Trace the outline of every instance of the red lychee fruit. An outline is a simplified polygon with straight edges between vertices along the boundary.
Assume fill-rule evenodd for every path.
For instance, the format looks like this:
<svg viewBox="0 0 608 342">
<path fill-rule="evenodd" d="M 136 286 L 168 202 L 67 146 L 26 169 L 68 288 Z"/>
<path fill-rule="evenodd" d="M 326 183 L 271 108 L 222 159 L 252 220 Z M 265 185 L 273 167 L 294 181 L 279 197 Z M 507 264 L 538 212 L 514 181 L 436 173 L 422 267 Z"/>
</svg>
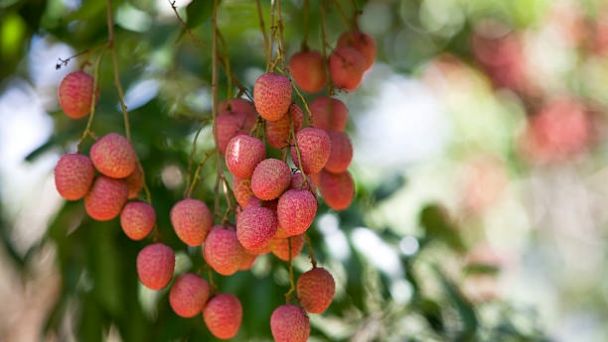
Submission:
<svg viewBox="0 0 608 342">
<path fill-rule="evenodd" d="M 156 222 L 156 214 L 154 208 L 148 203 L 139 201 L 135 202 L 131 202 L 126 204 L 121 213 L 120 218 L 121 227 L 126 235 L 133 240 L 143 240 L 152 230 Z"/>
<path fill-rule="evenodd" d="M 185 273 L 177 278 L 173 284 L 169 293 L 169 303 L 175 313 L 180 316 L 186 318 L 191 318 L 202 312 L 203 309 L 209 297 L 210 289 L 208 282 L 200 277 L 192 273 Z"/>
<path fill-rule="evenodd" d="M 346 105 L 341 101 L 337 99 L 325 96 L 320 96 L 310 103 L 310 107 L 312 122 L 312 126 L 328 131 L 332 130 L 337 131 L 344 131 L 347 124 L 349 114 Z"/>
<path fill-rule="evenodd" d="M 94 84 L 94 80 L 92 76 L 82 71 L 75 71 L 65 76 L 61 82 L 58 91 L 59 105 L 67 116 L 73 119 L 79 119 L 86 116 L 90 112 L 93 94 Z"/>
<path fill-rule="evenodd" d="M 352 177 L 348 171 L 342 173 L 336 174 L 325 171 L 322 171 L 319 176 L 319 186 L 321 194 L 326 204 L 331 208 L 337 211 L 343 210 L 349 207 L 354 197 L 354 183 Z"/>
<path fill-rule="evenodd" d="M 363 33 L 359 31 L 351 31 L 343 33 L 339 38 L 337 45 L 339 47 L 349 47 L 353 48 L 359 52 L 364 57 L 365 61 L 365 70 L 369 69 L 373 64 L 375 60 L 376 56 L 376 43 L 373 37 L 367 34 Z"/>
<path fill-rule="evenodd" d="M 270 322 L 272 335 L 275 342 L 306 342 L 310 334 L 310 321 L 305 311 L 301 307 L 290 304 L 286 304 L 280 306 L 273 311 Z"/>
<path fill-rule="evenodd" d="M 171 210 L 170 217 L 172 225 L 177 235 L 183 242 L 189 246 L 198 246 L 202 244 L 210 230 L 212 225 L 212 215 L 206 204 L 199 200 L 187 198 L 182 200 L 175 204 Z"/>
<path fill-rule="evenodd" d="M 333 173 L 340 173 L 347 170 L 352 160 L 353 154 L 353 150 L 351 142 L 347 134 L 343 132 L 330 131 L 328 134 L 330 138 L 330 156 L 324 168 Z"/>
<path fill-rule="evenodd" d="M 250 270 L 253 266 L 257 258 L 257 255 L 251 254 L 244 252 L 242 260 L 241 258 L 241 263 L 239 267 L 239 270 L 243 271 L 248 270 Z"/>
<path fill-rule="evenodd" d="M 255 124 L 257 119 L 257 114 L 252 103 L 244 99 L 237 98 L 225 101 L 219 104 L 219 113 L 215 121 L 216 127 L 216 142 L 221 153 L 224 154 L 227 146 L 230 140 L 237 135 L 242 134 L 248 134 Z"/>
<path fill-rule="evenodd" d="M 92 161 L 96 169 L 101 173 L 109 177 L 116 178 L 124 178 L 130 175 L 136 169 L 137 163 L 137 158 L 134 150 L 129 141 L 124 137 L 116 133 L 110 133 L 96 141 L 91 148 L 90 155 Z"/>
<path fill-rule="evenodd" d="M 251 179 L 251 189 L 256 197 L 262 200 L 272 200 L 277 198 L 289 187 L 291 180 L 291 171 L 288 165 L 284 162 L 277 159 L 270 158 L 262 161 L 256 166 Z"/>
<path fill-rule="evenodd" d="M 236 233 L 233 229 L 225 228 L 221 226 L 214 226 L 205 241 L 203 252 L 203 256 L 208 265 L 212 267 L 217 272 L 222 275 L 227 276 L 234 274 L 238 271 L 245 253 L 237 238 Z"/>
<path fill-rule="evenodd" d="M 297 295 L 300 303 L 307 312 L 321 314 L 328 308 L 332 301 L 335 293 L 335 283 L 333 277 L 325 268 L 315 267 L 309 271 L 302 274 L 297 281 Z"/>
<path fill-rule="evenodd" d="M 295 258 L 296 256 L 300 254 L 303 248 L 304 244 L 304 235 L 298 235 L 293 237 L 283 238 L 276 238 L 276 237 L 271 240 L 271 250 L 274 255 L 278 258 L 284 261 L 290 261 L 290 248 L 289 243 L 291 243 L 291 259 Z"/>
<path fill-rule="evenodd" d="M 243 313 L 241 304 L 238 298 L 230 294 L 218 294 L 209 300 L 203 311 L 203 318 L 209 330 L 216 338 L 223 339 L 230 339 L 236 336 L 240 328 Z"/>
<path fill-rule="evenodd" d="M 291 103 L 292 99 L 292 91 L 291 84 L 288 78 L 284 76 L 272 73 L 265 73 L 258 78 L 255 83 L 253 92 L 255 108 L 262 117 L 269 121 L 276 121 L 286 114 Z"/>
<path fill-rule="evenodd" d="M 144 175 L 142 171 L 138 165 L 135 169 L 125 180 L 127 183 L 129 189 L 129 193 L 128 198 L 130 199 L 134 199 L 138 197 L 141 190 L 142 190 L 144 183 Z"/>
<path fill-rule="evenodd" d="M 330 140 L 328 134 L 321 129 L 308 127 L 299 131 L 296 136 L 297 144 L 300 153 L 299 157 L 295 145 L 290 151 L 295 165 L 299 166 L 299 158 L 301 159 L 303 169 L 306 174 L 317 173 L 322 170 L 329 158 L 330 150 Z"/>
<path fill-rule="evenodd" d="M 62 155 L 55 168 L 54 175 L 55 185 L 58 192 L 65 200 L 78 200 L 84 197 L 89 191 L 93 182 L 95 171 L 92 162 L 87 156 L 76 153 Z"/>
<path fill-rule="evenodd" d="M 325 62 L 321 54 L 317 51 L 301 51 L 292 56 L 289 62 L 289 69 L 295 82 L 299 88 L 308 93 L 315 93 L 321 91 L 324 87 L 327 81 L 325 70 Z"/>
<path fill-rule="evenodd" d="M 292 236 L 302 234 L 309 228 L 313 221 L 317 211 L 317 202 L 315 197 L 310 191 L 290 189 L 283 194 L 279 199 L 277 211 L 278 224 L 288 236 Z"/>
<path fill-rule="evenodd" d="M 116 217 L 120 214 L 123 207 L 127 201 L 128 195 L 128 187 L 125 181 L 102 176 L 98 176 L 95 180 L 91 189 L 84 199 L 85 209 L 88 215 L 94 219 L 100 221 L 107 221 Z"/>
<path fill-rule="evenodd" d="M 293 173 L 291 177 L 290 189 L 301 190 L 307 190 L 313 193 L 313 195 L 316 191 L 316 187 L 312 180 L 309 176 L 304 177 L 304 176 L 300 171 Z"/>
<path fill-rule="evenodd" d="M 246 207 L 237 217 L 237 237 L 242 246 L 248 251 L 252 252 L 252 254 L 256 254 L 255 251 L 266 247 L 275 234 L 277 229 L 277 220 L 274 212 L 268 208 L 260 207 Z"/>
<path fill-rule="evenodd" d="M 235 176 L 243 179 L 250 178 L 257 164 L 265 158 L 265 148 L 263 142 L 256 138 L 245 135 L 239 135 L 230 140 L 226 149 L 225 158 L 226 165 L 229 171 Z"/>
<path fill-rule="evenodd" d="M 348 47 L 337 47 L 332 53 L 329 58 L 329 63 L 330 75 L 334 85 L 338 88 L 348 91 L 355 90 L 361 82 L 365 67 L 366 62 L 364 56 L 355 49 Z"/>
<path fill-rule="evenodd" d="M 294 133 L 296 133 L 302 128 L 303 122 L 303 111 L 295 104 L 291 104 L 288 113 L 278 120 L 273 122 L 271 121 L 266 122 L 265 133 L 266 131 L 266 140 L 270 146 L 280 149 L 286 147 L 290 144 L 290 129 L 293 122 Z"/>
<path fill-rule="evenodd" d="M 156 243 L 144 247 L 139 253 L 137 257 L 137 271 L 140 282 L 149 289 L 156 290 L 160 290 L 167 286 L 171 279 L 172 278 L 175 264 L 175 254 L 171 248 L 161 243 Z"/>
<path fill-rule="evenodd" d="M 242 179 L 234 176 L 233 183 L 233 192 L 237 202 L 242 209 L 248 206 L 251 200 L 254 196 L 251 187 L 251 179 Z"/>
</svg>

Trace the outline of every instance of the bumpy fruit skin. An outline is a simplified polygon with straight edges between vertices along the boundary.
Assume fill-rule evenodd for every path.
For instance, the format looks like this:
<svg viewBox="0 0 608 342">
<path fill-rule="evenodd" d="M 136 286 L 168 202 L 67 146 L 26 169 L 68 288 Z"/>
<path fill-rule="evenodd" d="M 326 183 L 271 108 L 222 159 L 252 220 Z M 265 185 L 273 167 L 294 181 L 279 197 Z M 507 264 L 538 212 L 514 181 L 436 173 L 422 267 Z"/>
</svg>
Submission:
<svg viewBox="0 0 608 342">
<path fill-rule="evenodd" d="M 288 165 L 284 162 L 280 160 L 271 158 L 262 161 L 256 166 L 251 179 L 251 189 L 256 197 L 262 200 L 272 200 L 277 198 L 289 187 L 291 180 L 291 171 Z"/>
<path fill-rule="evenodd" d="M 257 119 L 257 114 L 252 103 L 244 99 L 237 98 L 225 101 L 219 104 L 219 113 L 216 119 L 216 142 L 221 153 L 224 154 L 229 141 L 238 134 L 248 134 L 255 124 Z"/>
<path fill-rule="evenodd" d="M 237 217 L 237 238 L 246 251 L 256 254 L 261 249 L 267 247 L 275 234 L 277 229 L 277 220 L 273 211 L 267 208 L 261 207 L 247 207 Z"/>
<path fill-rule="evenodd" d="M 242 260 L 245 256 L 245 251 L 237 239 L 236 232 L 232 229 L 225 228 L 221 226 L 214 226 L 205 241 L 203 252 L 204 258 L 208 265 L 212 267 L 217 272 L 222 275 L 227 276 L 234 274 L 239 270 Z"/>
<path fill-rule="evenodd" d="M 317 51 L 301 51 L 292 56 L 289 62 L 289 67 L 292 77 L 299 88 L 308 93 L 315 93 L 321 91 L 324 87 L 327 81 L 324 65 L 324 60 L 321 54 Z"/>
<path fill-rule="evenodd" d="M 316 187 L 309 175 L 305 178 L 303 174 L 301 172 L 297 172 L 292 174 L 291 178 L 290 189 L 301 190 L 307 190 L 313 193 L 313 194 L 316 193 Z M 304 180 L 307 179 L 307 181 Z"/>
<path fill-rule="evenodd" d="M 187 198 L 176 203 L 171 210 L 170 217 L 172 225 L 177 235 L 183 242 L 189 246 L 198 246 L 202 244 L 210 230 L 212 225 L 212 215 L 206 204 L 199 200 Z"/>
<path fill-rule="evenodd" d="M 317 211 L 317 202 L 315 197 L 310 191 L 304 190 L 298 190 L 292 189 L 287 191 L 280 197 L 277 208 L 277 216 L 279 225 L 288 236 L 292 236 L 302 234 L 309 228 L 313 221 Z"/>
<path fill-rule="evenodd" d="M 302 168 L 306 174 L 317 173 L 323 169 L 329 158 L 330 150 L 330 140 L 328 134 L 321 129 L 308 127 L 299 131 L 296 136 L 297 146 L 300 152 L 300 156 L 302 163 Z M 297 151 L 294 145 L 291 150 L 292 159 L 297 166 L 299 166 L 299 161 Z"/>
<path fill-rule="evenodd" d="M 236 336 L 240 328 L 243 313 L 241 304 L 238 298 L 230 294 L 218 294 L 209 300 L 203 311 L 203 318 L 209 330 L 216 338 L 223 339 L 230 339 Z"/>
<path fill-rule="evenodd" d="M 91 148 L 90 153 L 91 160 L 98 171 L 104 175 L 114 178 L 124 178 L 130 175 L 135 169 L 137 165 L 137 160 L 135 152 L 129 141 L 124 137 L 115 133 L 110 133 L 96 141 Z"/>
<path fill-rule="evenodd" d="M 295 104 L 291 104 L 288 113 L 278 120 L 273 122 L 271 121 L 266 122 L 265 133 L 266 131 L 266 140 L 270 146 L 280 149 L 288 146 L 290 142 L 290 132 L 292 121 L 293 123 L 294 132 L 297 133 L 302 128 L 303 122 L 303 113 L 299 106 Z"/>
<path fill-rule="evenodd" d="M 58 161 L 54 171 L 55 186 L 60 196 L 67 200 L 78 200 L 84 197 L 89 191 L 93 182 L 95 171 L 92 162 L 87 156 L 76 153 L 63 155 Z"/>
<path fill-rule="evenodd" d="M 349 167 L 353 157 L 353 150 L 351 142 L 347 134 L 343 132 L 330 131 L 328 134 L 330 138 L 330 155 L 324 169 L 333 173 L 338 173 L 345 172 Z"/>
<path fill-rule="evenodd" d="M 143 240 L 152 230 L 156 222 L 156 214 L 154 208 L 147 203 L 139 201 L 135 202 L 131 202 L 126 204 L 121 213 L 120 218 L 121 227 L 126 235 L 133 240 Z"/>
<path fill-rule="evenodd" d="M 140 282 L 149 289 L 158 290 L 165 288 L 170 281 L 173 275 L 175 264 L 175 254 L 171 248 L 161 243 L 156 243 L 144 247 L 139 253 L 137 257 L 137 271 Z"/>
<path fill-rule="evenodd" d="M 307 312 L 321 314 L 328 308 L 332 301 L 335 293 L 335 282 L 332 275 L 328 271 L 323 268 L 314 268 L 309 271 L 302 274 L 298 279 L 296 288 L 298 298 L 301 304 Z"/>
<path fill-rule="evenodd" d="M 349 91 L 355 90 L 361 82 L 363 74 L 365 70 L 365 59 L 361 53 L 354 49 L 349 47 L 339 47 L 333 51 L 329 58 L 329 63 L 330 75 L 335 86 L 342 89 Z"/>
<path fill-rule="evenodd" d="M 239 135 L 230 140 L 226 149 L 225 158 L 226 165 L 229 171 L 235 176 L 244 179 L 250 178 L 257 164 L 265 158 L 265 148 L 263 142 L 256 138 L 245 135 Z"/>
<path fill-rule="evenodd" d="M 289 241 L 291 241 L 291 259 L 295 258 L 296 256 L 300 254 L 303 248 L 304 243 L 304 239 L 303 235 L 298 235 L 293 237 L 283 238 L 274 238 L 271 242 L 271 250 L 274 255 L 278 258 L 284 261 L 289 261 L 290 257 L 290 250 Z"/>
<path fill-rule="evenodd" d="M 254 196 L 251 187 L 251 179 L 242 179 L 234 176 L 233 183 L 233 192 L 238 203 L 241 208 L 247 207 Z"/>
<path fill-rule="evenodd" d="M 66 115 L 73 119 L 79 119 L 84 117 L 90 112 L 94 86 L 94 81 L 93 77 L 86 73 L 81 71 L 75 71 L 65 76 L 61 82 L 58 91 L 59 104 Z"/>
<path fill-rule="evenodd" d="M 373 64 L 376 58 L 376 54 L 377 50 L 375 40 L 370 35 L 363 33 L 359 31 L 352 31 L 343 33 L 339 38 L 337 45 L 339 47 L 349 47 L 353 48 L 363 55 L 365 59 L 365 70 L 369 69 Z"/>
<path fill-rule="evenodd" d="M 292 91 L 291 84 L 288 78 L 284 76 L 272 73 L 265 73 L 258 78 L 255 83 L 253 92 L 255 108 L 262 117 L 269 121 L 276 121 L 286 114 L 291 103 L 292 99 Z"/>
<path fill-rule="evenodd" d="M 272 335 L 275 342 L 306 342 L 310 334 L 310 321 L 305 311 L 301 307 L 290 304 L 287 304 L 280 306 L 273 311 L 270 322 Z"/>
<path fill-rule="evenodd" d="M 321 194 L 326 204 L 331 208 L 338 211 L 344 210 L 349 207 L 352 202 L 354 195 L 354 183 L 352 177 L 348 171 L 338 174 L 334 174 L 323 170 L 319 175 L 319 187 Z"/>
<path fill-rule="evenodd" d="M 337 99 L 325 96 L 319 96 L 310 104 L 310 108 L 313 126 L 328 131 L 344 131 L 347 124 L 349 114 L 346 105 L 341 101 Z"/>
<path fill-rule="evenodd" d="M 169 303 L 175 313 L 180 316 L 186 318 L 191 318 L 202 312 L 203 309 L 209 297 L 210 289 L 208 282 L 200 277 L 192 273 L 185 273 L 177 278 L 173 284 L 169 293 Z"/>
<path fill-rule="evenodd" d="M 107 221 L 113 219 L 119 215 L 128 198 L 128 187 L 125 181 L 111 178 L 104 176 L 99 176 L 95 180 L 91 189 L 84 199 L 85 209 L 88 215 L 94 219 L 100 221 Z"/>
<path fill-rule="evenodd" d="M 134 199 L 138 197 L 141 190 L 142 190 L 144 183 L 144 176 L 139 166 L 136 166 L 135 170 L 125 179 L 127 183 L 129 190 L 129 194 L 128 199 Z"/>
</svg>

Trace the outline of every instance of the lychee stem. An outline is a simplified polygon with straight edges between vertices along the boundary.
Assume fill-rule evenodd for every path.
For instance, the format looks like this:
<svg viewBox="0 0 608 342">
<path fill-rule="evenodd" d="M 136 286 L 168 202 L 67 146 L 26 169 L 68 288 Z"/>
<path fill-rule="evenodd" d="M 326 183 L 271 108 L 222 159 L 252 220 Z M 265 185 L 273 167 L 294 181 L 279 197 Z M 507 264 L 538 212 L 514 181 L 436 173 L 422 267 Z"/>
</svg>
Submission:
<svg viewBox="0 0 608 342">
<path fill-rule="evenodd" d="M 305 242 L 307 246 L 309 257 L 313 268 L 316 268 L 317 266 L 317 262 L 314 253 L 314 251 L 311 240 L 307 234 L 304 235 Z"/>
<path fill-rule="evenodd" d="M 99 69 L 102 58 L 105 52 L 105 47 L 100 53 L 95 63 L 94 70 L 94 76 L 93 74 L 94 82 L 93 91 L 92 95 L 90 112 L 85 129 L 82 134 L 77 144 L 77 150 L 80 151 L 82 142 L 84 141 L 87 136 L 93 136 L 91 128 L 95 113 L 96 104 L 97 100 L 97 89 L 99 81 Z"/>
<path fill-rule="evenodd" d="M 213 0 L 213 7 L 211 20 L 212 26 L 212 52 L 211 50 L 212 58 L 212 77 L 211 81 L 212 99 L 212 126 L 213 136 L 216 137 L 217 133 L 216 120 L 218 112 L 218 29 L 217 22 L 218 2 L 217 0 Z M 216 141 L 215 146 L 216 176 L 216 179 L 214 187 L 214 216 L 219 216 L 219 198 L 218 194 L 219 190 L 220 182 L 223 172 L 221 165 L 219 146 Z"/>
<path fill-rule="evenodd" d="M 328 93 L 330 96 L 334 94 L 334 87 L 329 70 L 327 60 L 328 60 L 326 48 L 328 46 L 326 28 L 326 20 L 325 13 L 326 9 L 325 6 L 326 2 L 321 2 L 319 6 L 320 11 L 321 23 L 321 32 L 322 46 L 321 53 L 322 51 L 323 60 L 327 62 L 323 63 L 325 75 L 328 82 Z"/>
<path fill-rule="evenodd" d="M 335 0 L 333 1 L 336 7 L 340 17 L 345 27 L 350 28 L 351 24 L 351 20 L 349 20 L 342 7 L 339 1 L 340 0 Z"/>
<path fill-rule="evenodd" d="M 298 167 L 300 170 L 303 176 L 304 182 L 303 186 L 305 187 L 308 185 L 308 181 L 302 162 L 301 153 L 298 144 L 293 123 L 291 120 L 290 125 L 290 136 L 294 143 L 294 148 L 295 148 L 298 161 Z"/>
<path fill-rule="evenodd" d="M 260 29 L 263 38 L 264 44 L 264 50 L 266 62 L 266 71 L 270 71 L 269 70 L 271 59 L 271 47 L 270 45 L 268 35 L 267 37 L 264 21 L 260 0 L 256 0 L 256 3 L 259 21 Z"/>
<path fill-rule="evenodd" d="M 288 239 L 288 264 L 289 274 L 290 288 L 286 294 L 285 295 L 286 304 L 290 302 L 292 296 L 296 289 L 295 280 L 292 262 L 292 241 L 290 236 Z"/>
</svg>

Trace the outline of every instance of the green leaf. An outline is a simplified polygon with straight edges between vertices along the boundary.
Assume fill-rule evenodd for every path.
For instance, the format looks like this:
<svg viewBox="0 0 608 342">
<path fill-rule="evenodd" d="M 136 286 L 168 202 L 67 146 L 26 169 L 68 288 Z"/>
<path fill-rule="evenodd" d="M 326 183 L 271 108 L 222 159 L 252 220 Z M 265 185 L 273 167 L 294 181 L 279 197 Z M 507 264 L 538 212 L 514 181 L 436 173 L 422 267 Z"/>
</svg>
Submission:
<svg viewBox="0 0 608 342">
<path fill-rule="evenodd" d="M 186 24 L 187 28 L 191 29 L 197 27 L 210 18 L 213 10 L 213 0 L 194 0 L 187 6 L 186 11 L 187 17 Z"/>
<path fill-rule="evenodd" d="M 436 264 L 433 268 L 439 279 L 442 287 L 450 302 L 456 309 L 463 323 L 463 329 L 455 340 L 464 341 L 474 340 L 475 335 L 479 324 L 476 312 L 471 302 L 463 296 L 458 287 L 449 279 L 444 274 Z"/>
</svg>

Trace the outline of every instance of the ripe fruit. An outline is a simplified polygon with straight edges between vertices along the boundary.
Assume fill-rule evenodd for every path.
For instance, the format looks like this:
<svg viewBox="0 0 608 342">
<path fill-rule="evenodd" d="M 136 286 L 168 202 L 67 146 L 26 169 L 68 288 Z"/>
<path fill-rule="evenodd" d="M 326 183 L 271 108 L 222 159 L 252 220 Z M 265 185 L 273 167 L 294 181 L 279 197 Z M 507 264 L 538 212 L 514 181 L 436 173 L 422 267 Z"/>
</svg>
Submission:
<svg viewBox="0 0 608 342">
<path fill-rule="evenodd" d="M 325 167 L 326 170 L 334 173 L 340 173 L 347 170 L 352 160 L 353 154 L 353 150 L 351 142 L 347 134 L 343 132 L 330 131 L 328 134 L 330 138 L 330 155 Z"/>
<path fill-rule="evenodd" d="M 320 172 L 325 165 L 329 157 L 330 151 L 330 139 L 326 132 L 320 129 L 308 127 L 301 130 L 296 134 L 297 146 L 299 148 L 303 171 L 307 174 Z M 299 161 L 297 151 L 295 147 L 292 146 L 291 153 L 294 164 L 299 165 Z"/>
<path fill-rule="evenodd" d="M 266 140 L 270 146 L 280 149 L 286 147 L 290 144 L 290 135 L 291 125 L 293 121 L 294 132 L 297 133 L 301 128 L 303 124 L 303 111 L 295 104 L 291 104 L 288 113 L 278 120 L 273 122 L 271 121 L 266 122 L 265 133 L 266 131 Z"/>
<path fill-rule="evenodd" d="M 342 89 L 349 91 L 355 90 L 359 85 L 362 79 L 363 74 L 365 70 L 365 59 L 361 53 L 354 49 L 349 47 L 337 47 L 332 53 L 329 58 L 329 63 L 330 75 L 335 86 Z"/>
<path fill-rule="evenodd" d="M 292 174 L 291 178 L 290 189 L 301 190 L 308 190 L 312 192 L 314 194 L 316 191 L 315 185 L 313 184 L 312 179 L 308 176 L 305 178 L 303 174 L 301 172 L 297 172 Z"/>
<path fill-rule="evenodd" d="M 253 92 L 255 108 L 262 117 L 269 121 L 277 121 L 287 112 L 292 100 L 292 91 L 291 84 L 288 78 L 284 76 L 272 73 L 265 73 L 258 78 L 255 83 Z"/>
<path fill-rule="evenodd" d="M 319 176 L 319 186 L 321 194 L 326 204 L 331 208 L 337 211 L 343 210 L 349 207 L 354 197 L 354 183 L 352 177 L 348 171 L 338 174 L 334 174 L 326 171 L 322 171 Z"/>
<path fill-rule="evenodd" d="M 73 119 L 79 119 L 85 116 L 90 112 L 94 86 L 94 79 L 88 74 L 82 71 L 75 71 L 65 76 L 61 82 L 58 90 L 59 104 L 66 115 Z"/>
<path fill-rule="evenodd" d="M 230 140 L 226 149 L 225 158 L 227 168 L 234 176 L 245 179 L 246 178 L 250 178 L 257 164 L 263 160 L 265 156 L 265 148 L 263 142 L 256 138 L 245 135 L 239 135 Z"/>
<path fill-rule="evenodd" d="M 185 273 L 177 278 L 171 288 L 169 295 L 169 303 L 175 313 L 180 316 L 186 318 L 193 317 L 202 312 L 203 308 L 208 300 L 210 289 L 208 282 L 197 275 L 190 273 Z"/>
<path fill-rule="evenodd" d="M 225 228 L 221 226 L 214 226 L 205 241 L 203 252 L 204 259 L 215 271 L 222 275 L 227 276 L 234 274 L 238 271 L 245 253 L 237 238 L 236 234 L 234 230 Z"/>
<path fill-rule="evenodd" d="M 313 126 L 328 131 L 332 130 L 337 131 L 343 131 L 345 130 L 348 118 L 348 110 L 345 104 L 341 101 L 337 99 L 325 96 L 319 96 L 310 104 L 310 108 Z"/>
<path fill-rule="evenodd" d="M 297 295 L 301 305 L 302 305 L 307 312 L 320 314 L 326 310 L 332 302 L 335 292 L 335 283 L 331 274 L 323 268 L 319 268 L 315 267 L 309 271 L 302 274 L 297 281 Z"/>
<path fill-rule="evenodd" d="M 272 200 L 279 197 L 288 187 L 291 181 L 291 171 L 288 165 L 284 162 L 277 159 L 270 158 L 262 161 L 256 166 L 251 179 L 251 189 L 256 197 L 262 200 Z"/>
<path fill-rule="evenodd" d="M 199 200 L 187 198 L 176 203 L 171 210 L 170 217 L 172 225 L 177 235 L 183 242 L 189 246 L 198 246 L 204 241 L 212 225 L 212 215 L 206 204 Z"/>
<path fill-rule="evenodd" d="M 339 38 L 337 45 L 339 47 L 349 47 L 353 48 L 363 55 L 365 62 L 365 70 L 369 69 L 374 62 L 376 57 L 376 42 L 370 35 L 357 31 L 344 32 Z"/>
<path fill-rule="evenodd" d="M 317 211 L 317 202 L 315 197 L 310 191 L 304 190 L 298 190 L 292 189 L 287 191 L 280 197 L 277 208 L 277 216 L 279 225 L 288 236 L 292 236 L 302 234 L 309 228 L 313 221 Z"/>
<path fill-rule="evenodd" d="M 310 324 L 308 316 L 302 308 L 298 306 L 290 304 L 286 304 L 280 306 L 273 311 L 270 322 L 272 335 L 275 342 L 306 342 L 310 334 Z"/>
<path fill-rule="evenodd" d="M 232 138 L 239 134 L 248 134 L 255 124 L 257 118 L 257 114 L 252 103 L 243 99 L 238 98 L 225 101 L 219 104 L 219 114 L 216 119 L 215 125 L 216 142 L 221 153 L 224 154 L 228 143 Z"/>
<path fill-rule="evenodd" d="M 147 203 L 138 201 L 139 202 L 131 202 L 126 205 L 121 212 L 120 219 L 121 226 L 125 234 L 132 240 L 140 240 L 146 237 L 152 230 L 156 222 L 156 216 L 155 211 L 152 206 Z"/>
<path fill-rule="evenodd" d="M 290 248 L 289 244 L 291 241 L 291 259 L 295 258 L 302 250 L 304 243 L 304 239 L 303 235 L 298 235 L 293 237 L 283 238 L 274 238 L 271 242 L 271 250 L 274 255 L 278 258 L 284 261 L 289 261 L 290 257 Z"/>
<path fill-rule="evenodd" d="M 251 200 L 254 196 L 251 187 L 251 179 L 242 179 L 234 176 L 233 185 L 233 192 L 237 202 L 242 209 L 248 206 Z"/>
<path fill-rule="evenodd" d="M 216 337 L 222 339 L 229 339 L 236 336 L 240 327 L 242 319 L 242 307 L 238 298 L 230 294 L 218 294 L 209 300 L 203 311 L 203 318 L 210 332 Z"/>
<path fill-rule="evenodd" d="M 128 198 L 131 199 L 137 198 L 144 185 L 144 176 L 139 166 L 136 166 L 135 170 L 125 179 L 127 183 L 129 189 L 129 193 Z"/>
<path fill-rule="evenodd" d="M 94 182 L 90 191 L 85 197 L 84 201 L 85 205 L 85 209 L 89 216 L 98 221 L 105 221 L 113 219 L 119 215 L 128 198 L 128 187 L 125 181 L 111 178 L 104 176 L 99 176 Z"/>
<path fill-rule="evenodd" d="M 250 270 L 254 264 L 257 258 L 257 255 L 251 254 L 244 252 L 242 260 L 241 258 L 241 263 L 239 267 L 239 270 L 243 271 L 248 270 Z"/>
<path fill-rule="evenodd" d="M 277 220 L 273 211 L 267 208 L 261 207 L 246 207 L 237 217 L 237 237 L 242 246 L 248 251 L 256 254 L 255 252 L 266 247 L 275 234 L 277 229 Z"/>
<path fill-rule="evenodd" d="M 82 198 L 88 193 L 94 178 L 94 168 L 90 159 L 84 155 L 76 153 L 62 155 L 55 168 L 54 175 L 55 185 L 58 192 L 65 200 L 78 200 Z"/>
<path fill-rule="evenodd" d="M 175 264 L 175 256 L 173 250 L 169 247 L 161 243 L 156 243 L 144 247 L 139 253 L 137 257 L 137 271 L 140 282 L 149 289 L 159 290 L 167 286 L 171 279 L 172 278 Z"/>
<path fill-rule="evenodd" d="M 110 133 L 96 141 L 91 148 L 90 155 L 92 161 L 96 169 L 101 173 L 109 177 L 116 178 L 124 178 L 128 176 L 135 170 L 137 163 L 136 155 L 129 141 L 124 137 L 115 133 Z"/>
<path fill-rule="evenodd" d="M 324 64 L 324 60 L 321 54 L 316 51 L 303 51 L 297 53 L 292 56 L 289 62 L 289 68 L 292 76 L 296 84 L 304 91 L 310 93 L 315 93 L 321 91 L 327 82 Z"/>
</svg>

